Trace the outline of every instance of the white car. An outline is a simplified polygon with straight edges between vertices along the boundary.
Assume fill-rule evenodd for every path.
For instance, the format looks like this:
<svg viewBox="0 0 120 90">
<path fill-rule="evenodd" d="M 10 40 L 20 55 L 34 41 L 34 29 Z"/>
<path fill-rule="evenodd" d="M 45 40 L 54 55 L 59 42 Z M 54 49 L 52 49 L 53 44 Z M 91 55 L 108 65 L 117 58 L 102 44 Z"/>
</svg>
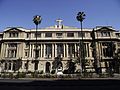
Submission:
<svg viewBox="0 0 120 90">
<path fill-rule="evenodd" d="M 57 69 L 57 75 L 63 75 L 62 69 Z"/>
</svg>

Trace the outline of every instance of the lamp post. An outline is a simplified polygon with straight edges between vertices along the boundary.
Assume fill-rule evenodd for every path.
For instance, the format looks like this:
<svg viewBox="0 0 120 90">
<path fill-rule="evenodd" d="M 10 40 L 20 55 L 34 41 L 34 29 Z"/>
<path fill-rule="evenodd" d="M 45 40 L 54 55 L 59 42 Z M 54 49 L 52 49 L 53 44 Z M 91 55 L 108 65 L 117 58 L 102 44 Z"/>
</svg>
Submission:
<svg viewBox="0 0 120 90">
<path fill-rule="evenodd" d="M 35 47 L 35 69 L 34 67 L 35 71 L 36 71 L 38 67 L 37 54 L 37 35 L 38 25 L 40 24 L 42 19 L 41 16 L 37 15 L 35 17 L 34 15 L 33 22 L 34 22 L 36 26 L 36 30 L 35 35 L 36 40 L 35 43 L 36 41 L 35 45 L 36 49 Z"/>
<path fill-rule="evenodd" d="M 82 73 L 83 69 L 85 72 L 85 56 L 84 45 L 83 36 L 82 23 L 85 18 L 86 14 L 85 16 L 84 12 L 78 12 L 76 19 L 80 22 L 81 28 L 81 38 L 82 36 L 81 42 L 79 39 L 79 44 L 80 42 L 79 47 L 79 56 L 81 57 L 80 60 L 80 68 Z"/>
</svg>

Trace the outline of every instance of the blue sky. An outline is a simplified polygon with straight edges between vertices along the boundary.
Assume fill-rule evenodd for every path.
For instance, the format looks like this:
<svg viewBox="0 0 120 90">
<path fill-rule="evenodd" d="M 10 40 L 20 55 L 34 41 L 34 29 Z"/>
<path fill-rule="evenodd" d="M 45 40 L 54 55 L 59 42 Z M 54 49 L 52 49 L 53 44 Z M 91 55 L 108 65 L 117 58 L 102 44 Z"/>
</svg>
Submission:
<svg viewBox="0 0 120 90">
<path fill-rule="evenodd" d="M 35 26 L 32 20 L 34 15 L 39 15 L 42 17 L 42 21 L 40 25 L 39 24 L 39 28 L 43 28 L 54 25 L 56 24 L 55 20 L 59 18 L 63 19 L 63 24 L 69 26 L 80 27 L 80 25 L 78 21 L 76 20 L 76 16 L 79 11 L 84 11 L 86 15 L 86 18 L 83 23 L 83 27 L 86 28 L 93 28 L 97 26 L 103 26 L 101 25 L 108 26 L 113 26 L 115 29 L 120 30 L 120 1 L 118 0 L 0 0 L 0 31 L 2 31 L 7 27 L 23 27 L 28 29 L 35 28 Z"/>
</svg>

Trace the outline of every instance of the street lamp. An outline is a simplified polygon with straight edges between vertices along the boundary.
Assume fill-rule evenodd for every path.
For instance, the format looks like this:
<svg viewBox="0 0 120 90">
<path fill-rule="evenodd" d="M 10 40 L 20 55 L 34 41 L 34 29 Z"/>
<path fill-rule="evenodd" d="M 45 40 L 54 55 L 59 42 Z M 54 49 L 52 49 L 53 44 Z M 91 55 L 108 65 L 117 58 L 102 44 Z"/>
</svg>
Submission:
<svg viewBox="0 0 120 90">
<path fill-rule="evenodd" d="M 36 30 L 35 35 L 36 39 L 35 48 L 36 46 L 35 53 L 35 71 L 36 71 L 38 67 L 37 54 L 37 32 L 38 26 L 41 22 L 42 19 L 41 16 L 37 15 L 35 17 L 34 15 L 33 22 L 34 22 L 36 26 Z"/>
<path fill-rule="evenodd" d="M 85 72 L 85 56 L 84 45 L 83 36 L 82 23 L 85 18 L 86 14 L 85 16 L 84 12 L 78 12 L 76 19 L 80 22 L 81 26 L 81 34 L 82 40 L 78 42 L 80 43 L 79 47 L 80 45 L 79 50 L 79 56 L 81 57 L 80 60 L 80 68 L 82 72 L 84 70 Z"/>
</svg>

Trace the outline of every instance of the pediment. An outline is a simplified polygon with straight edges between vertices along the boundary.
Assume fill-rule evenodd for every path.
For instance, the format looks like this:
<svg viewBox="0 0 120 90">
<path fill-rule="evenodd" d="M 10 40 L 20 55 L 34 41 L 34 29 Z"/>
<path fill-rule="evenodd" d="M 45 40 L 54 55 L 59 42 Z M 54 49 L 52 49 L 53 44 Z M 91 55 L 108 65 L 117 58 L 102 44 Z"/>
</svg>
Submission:
<svg viewBox="0 0 120 90">
<path fill-rule="evenodd" d="M 5 31 L 6 32 L 23 32 L 23 31 L 17 28 L 10 28 Z"/>
<path fill-rule="evenodd" d="M 109 31 L 116 31 L 111 27 L 101 27 L 95 30 L 98 31 L 102 31 L 100 32 Z"/>
</svg>

